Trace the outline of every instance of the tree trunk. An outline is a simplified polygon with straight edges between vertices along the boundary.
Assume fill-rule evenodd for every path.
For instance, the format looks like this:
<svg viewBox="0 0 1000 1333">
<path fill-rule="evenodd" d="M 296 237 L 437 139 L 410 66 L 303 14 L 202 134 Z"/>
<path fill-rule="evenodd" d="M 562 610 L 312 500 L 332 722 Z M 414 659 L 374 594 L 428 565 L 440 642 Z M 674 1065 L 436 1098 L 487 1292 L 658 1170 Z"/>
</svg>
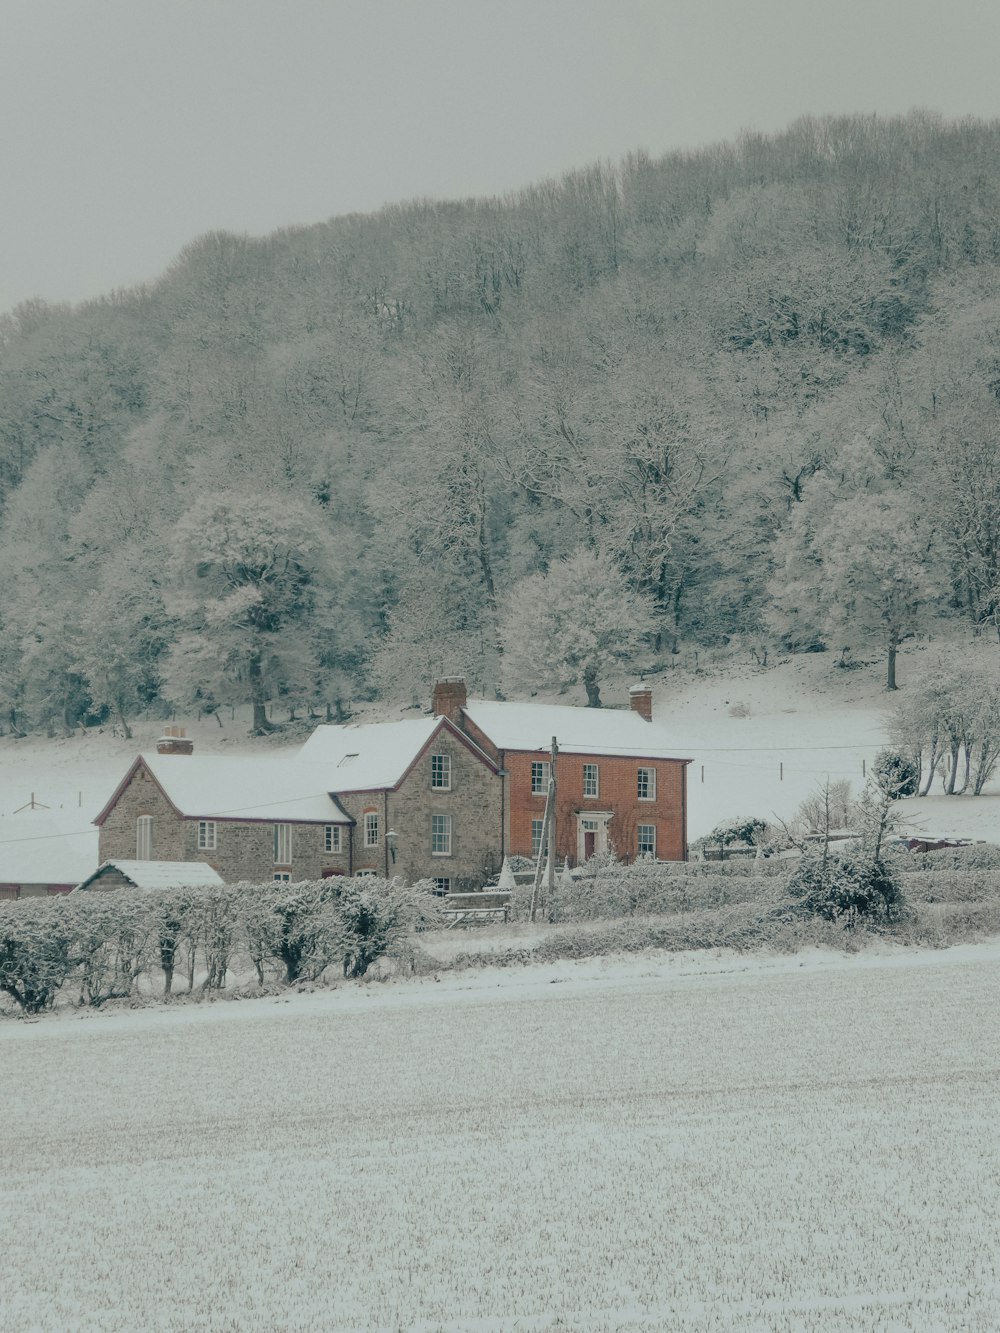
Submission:
<svg viewBox="0 0 1000 1333">
<path fill-rule="evenodd" d="M 589 665 L 583 672 L 583 682 L 587 695 L 588 707 L 597 708 L 602 707 L 596 669 Z"/>
<path fill-rule="evenodd" d="M 919 793 L 921 797 L 926 796 L 930 790 L 936 770 L 938 759 L 938 738 L 936 734 L 932 739 L 928 760 L 926 781 Z"/>
<path fill-rule="evenodd" d="M 954 795 L 958 769 L 960 747 L 958 741 L 953 739 L 950 745 L 948 757 L 949 767 L 944 785 L 945 794 Z"/>
<path fill-rule="evenodd" d="M 251 734 L 260 735 L 272 732 L 275 728 L 268 719 L 266 715 L 266 694 L 263 683 L 260 658 L 259 654 L 254 654 L 250 659 L 248 673 L 251 690 L 251 699 L 253 714 Z"/>
<path fill-rule="evenodd" d="M 896 662 L 898 645 L 898 641 L 894 634 L 888 645 L 887 678 L 887 691 L 894 691 L 898 688 L 896 681 Z"/>
</svg>

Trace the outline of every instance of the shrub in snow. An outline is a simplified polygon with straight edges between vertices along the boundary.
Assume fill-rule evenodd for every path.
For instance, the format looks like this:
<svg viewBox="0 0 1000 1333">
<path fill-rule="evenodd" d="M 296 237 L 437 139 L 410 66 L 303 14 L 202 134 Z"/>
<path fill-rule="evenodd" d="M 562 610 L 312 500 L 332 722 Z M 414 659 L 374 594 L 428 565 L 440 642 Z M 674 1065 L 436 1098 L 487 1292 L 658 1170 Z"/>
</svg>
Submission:
<svg viewBox="0 0 1000 1333">
<path fill-rule="evenodd" d="M 612 862 L 567 884 L 559 881 L 552 897 L 544 903 L 544 917 L 551 922 L 618 919 L 635 916 L 670 914 L 755 901 L 780 901 L 784 894 L 787 877 L 769 877 L 763 882 L 746 875 L 678 874 L 677 867 L 647 859 L 641 859 L 630 865 Z"/>
<path fill-rule="evenodd" d="M 72 956 L 75 967 L 79 969 L 80 1003 L 97 1007 L 111 999 L 126 998 L 132 994 L 138 977 L 146 971 L 153 955 L 157 936 L 157 925 L 153 906 L 148 898 L 125 893 L 98 891 L 73 895 L 61 903 L 63 920 L 72 937 Z"/>
<path fill-rule="evenodd" d="M 810 853 L 803 856 L 791 877 L 788 887 L 789 896 L 804 910 L 830 921 L 840 920 L 850 927 L 861 919 L 888 920 L 900 914 L 903 904 L 903 895 L 890 865 L 885 860 L 856 856 Z"/>
<path fill-rule="evenodd" d="M 405 951 L 405 943 L 412 927 L 439 921 L 438 904 L 427 890 L 430 886 L 425 881 L 411 888 L 398 880 L 365 877 L 358 879 L 338 879 L 325 882 L 335 887 L 328 909 L 333 915 L 334 927 L 341 930 L 343 975 L 347 978 L 363 976 L 370 965 L 381 956 Z"/>
<path fill-rule="evenodd" d="M 916 762 L 911 758 L 899 752 L 890 750 L 882 750 L 876 755 L 873 766 L 873 773 L 876 781 L 881 788 L 898 799 L 916 795 L 919 788 L 920 769 Z"/>
<path fill-rule="evenodd" d="M 900 872 L 910 875 L 932 874 L 936 872 L 958 870 L 978 870 L 1000 872 L 1000 846 L 988 843 L 941 849 L 924 853 L 899 852 L 894 858 L 894 864 Z M 1000 876 L 998 876 L 998 887 L 1000 887 Z"/>
<path fill-rule="evenodd" d="M 61 899 L 30 900 L 0 905 L 0 991 L 11 997 L 24 1013 L 35 1014 L 50 1006 L 56 994 L 73 968 L 73 931 Z"/>
<path fill-rule="evenodd" d="M 241 922 L 250 955 L 261 985 L 265 985 L 265 968 L 278 964 L 287 984 L 319 978 L 329 964 L 343 957 L 346 935 L 344 923 L 338 912 L 330 910 L 335 894 L 331 879 L 317 882 L 277 883 L 262 893 L 259 885 L 241 885 L 239 904 Z"/>
</svg>

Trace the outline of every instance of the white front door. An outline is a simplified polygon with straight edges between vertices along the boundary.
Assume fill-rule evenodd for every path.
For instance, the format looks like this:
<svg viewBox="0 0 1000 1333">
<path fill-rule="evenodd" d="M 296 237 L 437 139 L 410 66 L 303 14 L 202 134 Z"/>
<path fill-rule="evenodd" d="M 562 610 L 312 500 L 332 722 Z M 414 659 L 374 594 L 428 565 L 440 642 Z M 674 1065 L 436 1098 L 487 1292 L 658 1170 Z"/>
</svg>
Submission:
<svg viewBox="0 0 1000 1333">
<path fill-rule="evenodd" d="M 577 816 L 577 863 L 582 864 L 595 855 L 606 853 L 608 849 L 608 824 L 612 816 L 610 812 L 588 812 Z"/>
</svg>

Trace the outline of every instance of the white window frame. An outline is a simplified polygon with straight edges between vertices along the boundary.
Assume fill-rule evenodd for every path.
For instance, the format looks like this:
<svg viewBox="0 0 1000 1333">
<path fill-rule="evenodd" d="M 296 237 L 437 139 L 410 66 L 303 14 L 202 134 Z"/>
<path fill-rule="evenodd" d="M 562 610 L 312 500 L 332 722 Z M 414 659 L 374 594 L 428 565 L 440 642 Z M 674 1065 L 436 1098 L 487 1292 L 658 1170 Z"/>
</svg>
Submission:
<svg viewBox="0 0 1000 1333">
<path fill-rule="evenodd" d="M 324 853 L 340 854 L 342 850 L 342 833 L 340 825 L 326 825 L 324 829 Z"/>
<path fill-rule="evenodd" d="M 364 815 L 364 848 L 377 848 L 379 844 L 379 816 L 377 811 L 366 811 Z"/>
<path fill-rule="evenodd" d="M 153 859 L 153 829 L 154 825 L 153 816 L 147 815 L 139 815 L 136 822 L 136 859 L 148 861 Z"/>
<path fill-rule="evenodd" d="M 431 856 L 452 856 L 452 814 L 433 813 L 431 817 Z"/>
<path fill-rule="evenodd" d="M 536 857 L 542 854 L 541 840 L 544 829 L 544 818 L 533 818 L 531 821 L 531 856 Z"/>
<path fill-rule="evenodd" d="M 215 820 L 199 820 L 198 825 L 197 846 L 199 850 L 217 850 L 217 825 Z"/>
<path fill-rule="evenodd" d="M 546 795 L 548 791 L 550 778 L 550 761 L 531 761 L 531 794 L 536 795 Z"/>
<path fill-rule="evenodd" d="M 451 791 L 451 775 L 452 767 L 450 754 L 431 754 L 431 789 L 437 791 Z"/>
<path fill-rule="evenodd" d="M 368 868 L 364 868 L 355 871 L 354 878 L 373 878 L 378 876 L 378 872 L 376 870 Z"/>
<path fill-rule="evenodd" d="M 583 795 L 585 799 L 595 799 L 599 797 L 599 766 L 595 764 L 583 764 Z"/>
<path fill-rule="evenodd" d="M 639 767 L 637 771 L 637 799 L 641 801 L 656 801 L 656 768 Z M 644 784 L 646 789 L 645 795 L 643 791 Z"/>
<path fill-rule="evenodd" d="M 279 866 L 292 864 L 293 848 L 292 825 L 288 823 L 275 823 L 273 827 L 274 851 L 274 864 Z"/>
<path fill-rule="evenodd" d="M 637 856 L 652 856 L 655 860 L 656 854 L 656 824 L 638 824 L 637 829 Z M 644 840 L 643 835 L 644 829 L 652 836 Z"/>
<path fill-rule="evenodd" d="M 434 886 L 433 891 L 433 895 L 442 897 L 449 896 L 451 889 L 451 881 L 450 877 L 434 877 L 432 882 Z"/>
<path fill-rule="evenodd" d="M 291 876 L 288 871 L 280 871 L 278 872 L 274 872 L 272 878 L 274 882 L 290 882 Z"/>
</svg>

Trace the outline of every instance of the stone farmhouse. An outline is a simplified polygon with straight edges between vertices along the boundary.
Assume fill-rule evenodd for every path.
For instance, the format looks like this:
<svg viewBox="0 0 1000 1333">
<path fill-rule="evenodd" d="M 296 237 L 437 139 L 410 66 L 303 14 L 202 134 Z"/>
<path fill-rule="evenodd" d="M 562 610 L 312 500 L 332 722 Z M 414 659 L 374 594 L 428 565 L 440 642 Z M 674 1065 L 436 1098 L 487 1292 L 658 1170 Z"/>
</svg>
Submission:
<svg viewBox="0 0 1000 1333">
<path fill-rule="evenodd" d="M 405 721 L 320 726 L 295 754 L 232 757 L 196 755 L 180 728 L 169 728 L 154 754 L 139 755 L 98 817 L 100 864 L 123 860 L 208 864 L 225 881 L 314 880 L 335 875 L 398 875 L 408 881 L 431 879 L 440 894 L 478 889 L 498 872 L 505 855 L 537 855 L 548 783 L 550 738 L 557 737 L 557 852 L 574 865 L 611 848 L 625 860 L 644 854 L 667 860 L 686 860 L 686 767 L 689 761 L 671 756 L 662 730 L 653 723 L 651 694 L 645 686 L 632 688 L 629 711 L 468 700 L 464 681 L 453 679 L 437 683 L 431 715 Z"/>
</svg>

